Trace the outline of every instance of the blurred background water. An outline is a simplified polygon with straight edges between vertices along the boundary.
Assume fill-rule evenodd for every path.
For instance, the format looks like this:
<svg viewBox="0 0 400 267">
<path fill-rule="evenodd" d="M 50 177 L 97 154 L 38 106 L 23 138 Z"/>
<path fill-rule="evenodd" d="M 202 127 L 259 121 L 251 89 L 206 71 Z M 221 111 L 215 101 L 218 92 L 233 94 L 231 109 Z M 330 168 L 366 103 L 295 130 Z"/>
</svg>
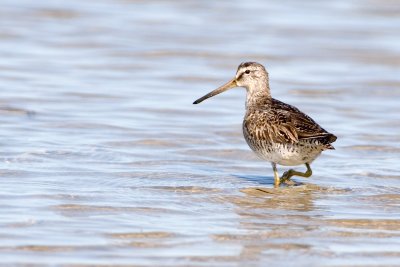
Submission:
<svg viewBox="0 0 400 267">
<path fill-rule="evenodd" d="M 400 261 L 400 121 L 400 2 L 393 0 L 339 1 L 153 1 L 117 0 L 86 1 L 28 0 L 2 0 L 0 10 L 0 122 L 1 167 L 0 192 L 0 263 L 6 266 L 28 264 L 78 266 L 102 265 L 171 266 L 285 266 L 295 263 L 300 266 L 397 265 Z M 299 107 L 329 131 L 337 134 L 336 150 L 326 152 L 313 165 L 314 175 L 309 179 L 295 178 L 299 186 L 273 189 L 273 176 L 270 164 L 257 159 L 246 145 L 241 132 L 245 92 L 241 89 L 233 90 L 196 106 L 191 105 L 194 100 L 227 81 L 234 75 L 238 64 L 244 61 L 258 61 L 269 69 L 272 94 L 276 98 Z"/>
</svg>

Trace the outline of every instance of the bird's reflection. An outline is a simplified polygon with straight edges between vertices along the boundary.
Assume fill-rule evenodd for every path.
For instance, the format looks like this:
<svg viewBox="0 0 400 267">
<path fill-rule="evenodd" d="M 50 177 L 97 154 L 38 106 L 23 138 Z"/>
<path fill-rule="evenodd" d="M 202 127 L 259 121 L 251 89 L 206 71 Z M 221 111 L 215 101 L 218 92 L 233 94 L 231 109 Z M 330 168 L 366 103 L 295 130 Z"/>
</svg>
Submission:
<svg viewBox="0 0 400 267">
<path fill-rule="evenodd" d="M 316 231 L 319 231 L 319 224 L 314 221 L 318 217 L 315 213 L 315 199 L 321 190 L 318 186 L 310 184 L 302 184 L 298 183 L 290 186 L 282 186 L 278 188 L 273 188 L 273 178 L 269 179 L 265 177 L 250 177 L 266 181 L 259 187 L 254 187 L 244 188 L 240 190 L 241 194 L 230 197 L 229 201 L 235 205 L 235 211 L 239 216 L 239 228 L 243 230 L 243 234 L 235 235 L 228 234 L 217 237 L 218 239 L 226 241 L 228 240 L 238 242 L 243 246 L 239 256 L 254 259 L 258 259 L 266 255 L 279 257 L 288 251 L 300 254 L 312 249 L 313 245 L 307 242 L 307 236 Z"/>
<path fill-rule="evenodd" d="M 244 210 L 254 209 L 275 210 L 273 211 L 286 210 L 306 212 L 314 210 L 314 199 L 313 187 L 315 186 L 300 183 L 296 183 L 288 186 L 282 186 L 278 188 L 268 187 L 255 187 L 245 188 L 240 191 L 246 195 L 235 203 L 240 207 L 243 207 L 243 203 L 249 206 Z"/>
</svg>

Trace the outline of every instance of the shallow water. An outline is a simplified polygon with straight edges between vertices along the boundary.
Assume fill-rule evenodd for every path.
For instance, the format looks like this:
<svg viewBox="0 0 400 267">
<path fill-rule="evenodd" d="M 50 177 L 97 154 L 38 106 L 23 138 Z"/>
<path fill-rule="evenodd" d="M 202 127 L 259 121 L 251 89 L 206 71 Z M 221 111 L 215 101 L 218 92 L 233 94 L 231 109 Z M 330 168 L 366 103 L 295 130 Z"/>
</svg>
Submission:
<svg viewBox="0 0 400 267">
<path fill-rule="evenodd" d="M 0 213 L 0 262 L 4 265 L 23 265 L 27 264 L 85 266 L 98 264 L 148 266 L 256 266 L 297 264 L 302 266 L 397 265 L 400 261 L 400 122 L 400 80 L 399 76 L 400 56 L 400 4 L 396 1 L 335 1 L 331 3 L 311 1 L 240 1 L 144 1 L 122 0 L 92 1 L 20 1 L 3 0 L 0 9 L 1 146 Z M 225 82 L 233 76 L 239 63 L 246 60 L 259 61 L 269 69 L 273 97 L 297 106 L 338 137 L 335 151 L 328 151 L 313 163 L 313 176 L 309 179 L 296 178 L 297 185 L 274 189 L 272 171 L 269 164 L 256 158 L 246 145 L 241 133 L 241 122 L 244 111 L 244 90 L 233 90 L 196 106 L 191 104 L 194 100 Z"/>
</svg>

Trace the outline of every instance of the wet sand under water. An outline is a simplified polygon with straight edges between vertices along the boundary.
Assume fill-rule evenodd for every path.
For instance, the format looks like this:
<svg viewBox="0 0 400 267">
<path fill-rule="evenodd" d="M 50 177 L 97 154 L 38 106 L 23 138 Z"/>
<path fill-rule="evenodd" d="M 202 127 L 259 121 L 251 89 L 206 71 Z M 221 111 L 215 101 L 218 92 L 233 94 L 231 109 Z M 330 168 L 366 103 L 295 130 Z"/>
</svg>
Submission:
<svg viewBox="0 0 400 267">
<path fill-rule="evenodd" d="M 400 122 L 400 90 L 399 5 L 394 1 L 338 1 L 326 3 L 288 1 L 283 3 L 257 1 L 230 3 L 204 1 L 96 1 L 5 1 L 0 9 L 0 49 L 3 59 L 0 63 L 1 96 L 0 101 L 0 161 L 0 266 L 261 266 L 400 266 Z M 239 63 L 248 60 L 260 61 L 269 69 L 273 96 L 303 110 L 329 131 L 337 135 L 336 150 L 326 152 L 312 164 L 313 175 L 310 179 L 295 178 L 296 185 L 273 188 L 273 174 L 269 163 L 257 159 L 247 146 L 241 134 L 241 122 L 244 111 L 244 90 L 233 90 L 196 106 L 191 104 L 194 100 L 227 81 L 233 76 Z M 279 166 L 279 173 L 287 169 Z"/>
</svg>

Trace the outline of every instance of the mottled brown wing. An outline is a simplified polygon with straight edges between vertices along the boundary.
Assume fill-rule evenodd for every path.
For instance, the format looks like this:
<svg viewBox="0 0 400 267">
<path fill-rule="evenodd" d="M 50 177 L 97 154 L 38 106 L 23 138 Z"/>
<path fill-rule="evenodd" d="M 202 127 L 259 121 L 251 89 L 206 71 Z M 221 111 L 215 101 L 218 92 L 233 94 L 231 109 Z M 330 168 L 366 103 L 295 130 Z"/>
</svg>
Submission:
<svg viewBox="0 0 400 267">
<path fill-rule="evenodd" d="M 326 131 L 308 116 L 296 108 L 275 99 L 273 99 L 264 105 L 261 109 L 253 109 L 248 115 L 244 123 L 244 126 L 250 136 L 259 140 L 262 139 L 269 142 L 282 143 L 296 143 L 300 140 L 311 139 L 317 139 L 322 143 L 328 145 L 336 140 L 336 136 Z"/>
<path fill-rule="evenodd" d="M 258 110 L 252 110 L 246 117 L 243 124 L 244 129 L 246 132 L 250 139 L 275 143 L 291 143 L 298 142 L 298 136 L 297 132 L 290 122 L 286 120 L 284 115 L 273 112 L 275 111 L 267 110 Z"/>
</svg>

